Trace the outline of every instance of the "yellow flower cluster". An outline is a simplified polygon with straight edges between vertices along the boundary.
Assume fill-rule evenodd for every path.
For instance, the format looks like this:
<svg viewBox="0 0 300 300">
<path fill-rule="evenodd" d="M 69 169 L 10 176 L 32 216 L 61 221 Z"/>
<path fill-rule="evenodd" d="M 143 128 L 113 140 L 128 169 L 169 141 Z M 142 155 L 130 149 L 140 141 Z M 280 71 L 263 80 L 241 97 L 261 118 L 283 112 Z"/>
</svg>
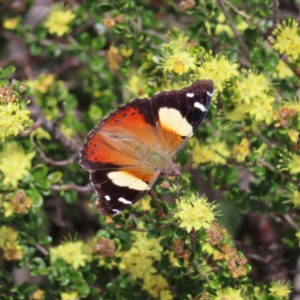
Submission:
<svg viewBox="0 0 300 300">
<path fill-rule="evenodd" d="M 163 248 L 159 245 L 160 239 L 148 239 L 145 232 L 134 232 L 135 240 L 131 248 L 131 249 L 123 254 L 121 263 L 119 264 L 119 268 L 121 272 L 125 273 L 129 273 L 132 279 L 142 279 L 144 283 L 143 284 L 143 289 L 145 290 L 154 297 L 158 297 L 162 300 L 169 300 L 173 299 L 173 298 L 168 288 L 167 280 L 160 274 L 156 274 L 157 270 L 153 267 L 154 261 L 161 261 L 161 255 Z"/>
<path fill-rule="evenodd" d="M 273 111 L 272 104 L 274 101 L 274 97 L 270 93 L 269 80 L 262 74 L 256 74 L 249 71 L 244 71 L 242 75 L 236 83 L 235 89 L 235 93 L 232 99 L 232 102 L 238 102 L 238 109 L 230 113 L 232 119 L 235 113 L 240 117 L 240 113 L 249 114 L 255 121 L 260 122 L 264 122 L 269 125 L 272 121 L 272 115 Z"/>
<path fill-rule="evenodd" d="M 176 210 L 174 214 L 174 218 L 177 219 L 179 223 L 179 227 L 184 228 L 187 232 L 191 232 L 192 229 L 197 230 L 203 228 L 208 229 L 211 223 L 214 219 L 215 215 L 213 211 L 216 207 L 213 203 L 209 203 L 204 195 L 198 199 L 195 195 L 191 197 L 181 197 L 179 202 L 177 200 L 177 206 Z"/>
<path fill-rule="evenodd" d="M 204 61 L 201 65 L 196 72 L 196 78 L 203 79 L 213 79 L 216 91 L 215 93 L 222 92 L 224 88 L 230 79 L 239 75 L 238 69 L 239 65 L 230 61 L 223 55 L 219 55 L 213 56 L 212 53 L 204 54 Z"/>
<path fill-rule="evenodd" d="M 51 263 L 54 263 L 57 258 L 62 258 L 67 264 L 71 265 L 74 269 L 78 269 L 79 267 L 83 267 L 87 264 L 85 263 L 91 260 L 91 254 L 88 254 L 85 250 L 84 244 L 83 241 L 67 241 L 62 244 L 56 247 L 51 247 L 50 249 L 50 253 Z"/>
<path fill-rule="evenodd" d="M 25 153 L 24 149 L 16 142 L 8 142 L 10 143 L 5 143 L 2 152 L 0 152 L 0 172 L 2 172 L 5 178 L 2 180 L 3 184 L 9 184 L 13 187 L 17 187 L 18 181 L 19 181 L 29 174 L 29 170 L 31 169 L 31 161 L 35 155 L 35 152 Z"/>
<path fill-rule="evenodd" d="M 55 78 L 53 74 L 49 73 L 51 74 L 41 74 L 36 80 L 28 81 L 27 82 L 27 86 L 31 87 L 34 91 L 42 94 L 46 94 L 49 90 L 52 85 L 53 85 L 54 81 Z"/>
<path fill-rule="evenodd" d="M 1 226 L 0 229 L 0 248 L 4 251 L 3 256 L 5 260 L 12 261 L 18 261 L 22 259 L 24 254 L 24 252 L 19 244 L 18 239 L 18 232 L 16 232 L 13 228 L 5 226 Z"/>
<path fill-rule="evenodd" d="M 241 293 L 243 292 L 239 289 L 237 289 L 237 290 L 230 287 L 223 290 L 221 289 L 217 291 L 217 295 L 211 299 L 216 300 L 225 300 L 223 299 L 230 300 L 244 300 L 244 299 Z"/>
<path fill-rule="evenodd" d="M 65 292 L 61 293 L 61 300 L 78 300 L 80 299 L 78 293 L 75 291 L 68 291 L 70 292 Z"/>
<path fill-rule="evenodd" d="M 18 190 L 8 201 L 4 202 L 3 203 L 3 207 L 5 211 L 4 215 L 6 216 L 4 217 L 8 217 L 13 214 L 24 214 L 30 208 L 32 204 L 32 200 L 26 196 L 26 194 L 24 190 Z"/>
<path fill-rule="evenodd" d="M 19 134 L 19 132 L 25 130 L 25 128 L 29 126 L 31 122 L 30 116 L 30 111 L 25 108 L 25 106 L 20 105 L 19 101 L 5 103 L 0 100 L 0 138 L 3 142 L 6 137 L 11 135 L 15 136 Z M 1 94 L 0 97 L 1 100 Z"/>
<path fill-rule="evenodd" d="M 3 24 L 3 26 L 5 29 L 12 30 L 16 29 L 16 27 L 17 27 L 19 23 L 19 19 L 15 17 L 14 18 L 6 19 Z"/>
<path fill-rule="evenodd" d="M 291 175 L 300 173 L 300 156 L 295 153 L 285 153 L 279 161 L 281 163 L 277 166 L 282 170 L 286 170 L 290 172 Z"/>
<path fill-rule="evenodd" d="M 162 53 L 164 58 L 161 58 L 161 66 L 164 72 L 173 72 L 176 74 L 181 75 L 188 72 L 196 70 L 197 66 L 196 67 L 197 58 L 194 51 L 189 51 L 187 44 L 188 38 L 181 33 L 176 29 L 173 35 L 169 33 L 168 36 L 171 41 L 167 44 L 163 44 L 163 49 Z"/>
<path fill-rule="evenodd" d="M 288 297 L 291 292 L 292 288 L 292 285 L 290 281 L 278 280 L 280 281 L 273 281 L 269 290 L 272 294 L 278 297 L 280 297 L 280 299 L 284 299 L 284 298 Z"/>
<path fill-rule="evenodd" d="M 281 54 L 285 54 L 294 60 L 297 60 L 300 56 L 300 39 L 299 28 L 298 24 L 295 20 L 291 20 L 291 19 L 286 22 L 287 21 L 283 21 L 281 25 L 280 23 L 274 31 L 273 30 L 273 35 L 274 35 L 276 39 L 269 39 L 273 46 L 273 49 L 278 51 Z"/>
<path fill-rule="evenodd" d="M 203 144 L 199 142 L 196 138 L 193 138 L 190 143 L 193 145 L 193 152 L 192 150 L 194 166 L 196 166 L 203 163 L 207 163 L 212 162 L 216 164 L 226 164 L 227 161 L 226 158 L 230 157 L 230 151 L 227 146 L 226 142 L 218 140 L 207 141 Z"/>
<path fill-rule="evenodd" d="M 45 23 L 45 26 L 48 30 L 50 34 L 55 34 L 58 36 L 62 36 L 69 31 L 70 27 L 69 26 L 70 22 L 75 19 L 76 15 L 72 13 L 72 11 L 66 8 L 62 3 L 58 3 L 51 6 L 50 11 Z"/>
<path fill-rule="evenodd" d="M 243 162 L 248 155 L 249 155 L 250 151 L 249 146 L 250 148 L 250 144 L 248 140 L 244 138 L 240 141 L 242 142 L 238 145 L 234 145 L 233 152 L 236 156 L 236 160 L 239 162 Z"/>
</svg>

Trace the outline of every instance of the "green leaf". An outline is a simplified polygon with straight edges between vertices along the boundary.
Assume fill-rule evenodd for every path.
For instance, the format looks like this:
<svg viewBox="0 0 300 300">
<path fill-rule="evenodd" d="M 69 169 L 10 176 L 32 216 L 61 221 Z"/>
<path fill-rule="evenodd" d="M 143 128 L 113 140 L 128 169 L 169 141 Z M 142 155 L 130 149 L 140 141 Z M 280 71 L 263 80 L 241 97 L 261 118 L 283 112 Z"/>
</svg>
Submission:
<svg viewBox="0 0 300 300">
<path fill-rule="evenodd" d="M 9 76 L 10 75 L 15 72 L 16 68 L 13 66 L 9 66 L 3 69 L 0 69 L 0 78 L 5 78 Z"/>
</svg>

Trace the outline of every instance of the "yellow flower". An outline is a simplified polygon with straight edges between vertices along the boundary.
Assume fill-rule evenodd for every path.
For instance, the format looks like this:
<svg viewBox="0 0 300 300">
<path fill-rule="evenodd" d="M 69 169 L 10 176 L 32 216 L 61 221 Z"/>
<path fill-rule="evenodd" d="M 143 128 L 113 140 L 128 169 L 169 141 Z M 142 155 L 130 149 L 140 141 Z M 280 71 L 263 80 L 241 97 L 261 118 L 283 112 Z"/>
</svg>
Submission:
<svg viewBox="0 0 300 300">
<path fill-rule="evenodd" d="M 298 232 L 295 234 L 299 241 L 300 243 L 300 232 Z"/>
<path fill-rule="evenodd" d="M 3 150 L 0 154 L 0 170 L 4 176 L 3 184 L 9 184 L 13 186 L 13 187 L 17 187 L 18 181 L 19 181 L 29 174 L 29 170 L 31 169 L 31 161 L 35 155 L 34 151 L 26 154 L 24 150 L 18 143 L 14 142 L 10 142 L 5 144 L 4 145 Z"/>
<path fill-rule="evenodd" d="M 280 23 L 274 31 L 273 30 L 273 35 L 275 35 L 275 40 L 271 39 L 270 37 L 270 41 L 273 45 L 273 49 L 278 51 L 281 54 L 285 54 L 289 56 L 294 60 L 298 59 L 300 55 L 300 41 L 299 28 L 297 22 L 294 20 L 289 19 L 286 23 L 284 20 L 281 25 Z"/>
<path fill-rule="evenodd" d="M 222 92 L 225 86 L 229 80 L 233 77 L 238 76 L 238 70 L 239 65 L 230 61 L 223 55 L 216 55 L 214 58 L 211 53 L 204 55 L 204 62 L 197 70 L 196 78 L 203 79 L 213 79 L 216 90 L 216 92 Z"/>
<path fill-rule="evenodd" d="M 214 220 L 215 216 L 213 210 L 217 207 L 213 203 L 209 203 L 204 195 L 198 199 L 195 195 L 191 197 L 181 197 L 179 202 L 177 200 L 177 207 L 173 217 L 178 220 L 180 228 L 185 228 L 188 233 L 193 229 L 198 230 L 202 228 L 209 229 L 210 223 Z"/>
<path fill-rule="evenodd" d="M 226 164 L 227 162 L 226 158 L 230 157 L 230 151 L 225 141 L 213 140 L 202 144 L 195 138 L 193 138 L 190 143 L 192 146 L 193 161 L 195 166 L 200 165 L 198 164 L 212 162 L 218 164 Z"/>
<path fill-rule="evenodd" d="M 153 274 L 147 273 L 144 278 L 144 282 L 142 288 L 142 289 L 147 291 L 152 297 L 157 298 L 159 297 L 162 290 L 166 290 L 168 289 L 168 285 L 167 281 L 162 275 L 158 274 Z M 169 291 L 169 295 L 168 293 L 164 293 L 166 297 L 168 294 L 169 298 L 170 296 L 172 297 L 168 299 L 173 299 L 173 298 Z"/>
<path fill-rule="evenodd" d="M 16 29 L 16 26 L 17 28 L 19 22 L 18 18 L 11 18 L 6 20 L 5 20 L 3 24 L 3 26 L 5 29 L 12 30 Z"/>
<path fill-rule="evenodd" d="M 8 136 L 12 135 L 14 136 L 18 135 L 20 131 L 22 131 L 31 124 L 31 120 L 29 116 L 31 111 L 25 109 L 25 105 L 21 105 L 17 102 L 4 103 L 0 101 L 0 139 L 4 140 Z"/>
<path fill-rule="evenodd" d="M 184 50 L 181 50 L 169 56 L 170 55 L 166 54 L 164 60 L 163 66 L 164 64 L 163 71 L 166 72 L 173 72 L 177 74 L 181 75 L 190 71 L 191 70 L 195 70 L 196 68 L 196 57 L 188 52 Z"/>
<path fill-rule="evenodd" d="M 32 200 L 25 195 L 27 194 L 23 191 L 25 190 L 18 190 L 12 197 L 9 201 L 3 203 L 3 206 L 5 210 L 5 217 L 8 217 L 14 213 L 19 214 L 23 214 L 30 208 L 32 204 Z"/>
<path fill-rule="evenodd" d="M 54 263 L 57 258 L 61 258 L 75 269 L 77 269 L 82 266 L 85 266 L 89 258 L 87 254 L 84 254 L 83 250 L 84 248 L 84 243 L 81 241 L 68 241 L 63 244 L 62 244 L 57 247 L 52 247 L 50 248 L 50 252 L 51 262 Z"/>
<path fill-rule="evenodd" d="M 67 292 L 61 293 L 61 300 L 78 300 L 80 299 L 77 292 L 75 290 L 74 292 L 70 292 L 66 293 Z"/>
<path fill-rule="evenodd" d="M 299 208 L 300 206 L 300 193 L 297 188 L 297 187 L 292 186 L 288 188 L 285 194 L 285 198 L 286 196 L 287 200 L 283 202 L 289 203 L 292 202 L 295 207 Z"/>
<path fill-rule="evenodd" d="M 142 98 L 146 98 L 149 96 L 147 92 L 147 81 L 141 76 L 136 75 L 132 75 L 129 79 L 127 87 L 127 89 L 131 92 L 137 97 Z"/>
<path fill-rule="evenodd" d="M 294 153 L 287 153 L 283 156 L 282 156 L 283 158 L 279 160 L 280 162 L 281 163 L 277 166 L 282 170 L 286 170 L 290 172 L 290 174 L 296 174 L 300 172 L 300 156 Z"/>
<path fill-rule="evenodd" d="M 34 291 L 31 296 L 31 300 L 43 300 L 44 298 L 44 291 L 40 289 L 39 289 L 35 291 Z"/>
<path fill-rule="evenodd" d="M 235 87 L 235 94 L 237 95 L 233 100 L 233 102 L 243 102 L 247 105 L 249 105 L 254 100 L 260 101 L 261 97 L 263 93 L 268 93 L 270 89 L 269 84 L 269 80 L 262 74 L 255 74 L 251 70 L 247 71 L 243 71 L 242 75 L 239 79 Z"/>
<path fill-rule="evenodd" d="M 120 53 L 117 47 L 111 45 L 106 54 L 106 58 L 108 65 L 111 70 L 115 71 L 119 69 L 123 60 L 123 58 Z"/>
<path fill-rule="evenodd" d="M 118 266 L 121 272 L 125 273 L 129 273 L 133 279 L 142 278 L 147 274 L 150 273 L 152 274 L 156 272 L 156 270 L 153 266 L 155 260 L 160 262 L 163 248 L 159 243 L 161 239 L 148 239 L 146 232 L 134 232 L 133 234 L 135 237 L 135 241 L 132 245 L 131 249 L 123 254 L 121 263 Z"/>
<path fill-rule="evenodd" d="M 218 290 L 217 293 L 216 297 L 213 298 L 213 300 L 244 300 L 244 299 L 241 294 L 241 290 L 236 290 L 230 287 L 223 290 Z"/>
<path fill-rule="evenodd" d="M 234 145 L 233 152 L 233 153 L 238 156 L 236 158 L 238 162 L 243 162 L 248 155 L 249 155 L 250 151 L 249 147 L 250 145 L 247 139 L 243 138 L 240 144 L 238 145 Z"/>
<path fill-rule="evenodd" d="M 40 93 L 44 94 L 48 92 L 49 88 L 53 85 L 54 81 L 55 78 L 53 74 L 42 74 L 37 78 L 36 82 L 35 80 L 31 86 L 34 90 L 39 92 Z"/>
<path fill-rule="evenodd" d="M 24 254 L 24 252 L 21 246 L 13 242 L 7 242 L 4 249 L 4 253 L 3 256 L 5 260 L 12 261 L 18 261 L 22 259 Z"/>
<path fill-rule="evenodd" d="M 292 129 L 288 131 L 288 135 L 290 139 L 293 143 L 297 143 L 297 142 L 299 138 L 299 132 L 293 129 Z"/>
<path fill-rule="evenodd" d="M 269 289 L 270 292 L 275 295 L 280 297 L 282 299 L 288 297 L 289 294 L 291 293 L 292 285 L 290 281 L 278 280 L 280 281 L 274 281 L 271 283 L 271 287 Z"/>
<path fill-rule="evenodd" d="M 14 228 L 8 227 L 4 225 L 0 227 L 0 246 L 1 248 L 5 248 L 7 243 L 15 243 L 17 240 L 18 236 L 18 232 L 13 229 Z"/>
<path fill-rule="evenodd" d="M 72 13 L 72 11 L 66 8 L 62 3 L 58 3 L 51 6 L 50 11 L 45 23 L 45 27 L 48 28 L 49 33 L 51 34 L 55 34 L 58 36 L 62 36 L 70 30 L 69 24 L 70 22 L 75 19 L 76 15 Z"/>
<path fill-rule="evenodd" d="M 293 77 L 294 75 L 293 71 L 291 69 L 285 62 L 280 59 L 276 68 L 277 73 L 277 77 L 280 79 L 284 79 L 286 78 Z M 275 72 L 274 77 L 276 77 L 276 73 Z"/>
</svg>

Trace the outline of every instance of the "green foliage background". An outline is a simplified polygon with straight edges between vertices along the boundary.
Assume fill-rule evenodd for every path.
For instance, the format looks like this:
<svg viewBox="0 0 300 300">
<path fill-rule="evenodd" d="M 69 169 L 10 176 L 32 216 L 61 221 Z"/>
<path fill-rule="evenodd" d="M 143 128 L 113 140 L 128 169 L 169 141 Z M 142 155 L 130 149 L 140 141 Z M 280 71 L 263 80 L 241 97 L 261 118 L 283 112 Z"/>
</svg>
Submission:
<svg viewBox="0 0 300 300">
<path fill-rule="evenodd" d="M 65 32 L 59 35 L 54 22 L 49 25 L 50 5 L 37 4 L 30 0 L 10 1 L 0 0 L 0 80 L 2 139 L 0 150 L 0 299 L 207 299 L 287 299 L 297 293 L 288 281 L 297 282 L 296 263 L 299 253 L 299 208 L 300 202 L 299 183 L 300 163 L 299 138 L 299 115 L 300 40 L 299 25 L 289 41 L 283 40 L 276 49 L 273 42 L 280 33 L 272 31 L 284 20 L 293 20 L 300 7 L 297 1 L 184 1 L 132 1 L 126 0 L 104 1 L 66 1 L 59 6 L 61 11 L 72 13 Z M 153 201 L 147 196 L 141 204 L 111 219 L 98 214 L 91 203 L 95 196 L 89 182 L 89 174 L 78 164 L 78 154 L 86 135 L 102 117 L 106 116 L 116 107 L 133 98 L 149 96 L 161 90 L 183 87 L 197 78 L 215 80 L 216 96 L 206 118 L 193 139 L 175 159 L 182 168 L 181 184 L 177 187 L 168 178 L 159 179 L 154 188 L 162 210 L 158 210 Z M 216 217 L 219 226 L 187 232 L 173 215 L 179 197 L 194 197 L 197 193 L 218 205 Z M 184 51 L 198 60 L 181 73 L 168 60 L 173 55 L 179 59 Z M 242 92 L 248 89 L 264 96 L 267 100 L 256 96 L 256 102 L 269 104 L 257 111 L 245 99 L 250 95 Z M 31 203 L 21 213 L 15 199 Z M 14 113 L 8 109 L 9 103 L 15 103 L 15 97 L 19 99 Z M 17 118 L 18 112 L 30 110 L 31 124 L 23 113 Z M 179 49 L 170 43 L 180 39 L 184 49 Z M 241 88 L 241 82 L 253 75 L 254 80 Z M 12 132 L 16 122 L 24 123 L 25 127 Z M 25 191 L 27 198 L 14 198 L 20 190 Z M 18 168 L 14 169 L 7 162 L 20 160 Z M 205 62 L 212 62 L 212 70 L 205 69 Z M 230 268 L 230 262 L 235 264 L 232 268 L 240 275 L 234 276 Z M 20 273 L 20 268 L 29 272 L 30 276 Z"/>
</svg>

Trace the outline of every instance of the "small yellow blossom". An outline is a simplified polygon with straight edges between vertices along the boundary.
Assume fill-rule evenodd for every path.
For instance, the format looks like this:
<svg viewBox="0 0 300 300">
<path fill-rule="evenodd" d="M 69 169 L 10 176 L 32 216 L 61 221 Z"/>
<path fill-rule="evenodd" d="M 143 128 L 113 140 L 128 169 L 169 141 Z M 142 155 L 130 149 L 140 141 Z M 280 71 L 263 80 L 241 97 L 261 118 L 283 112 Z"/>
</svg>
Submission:
<svg viewBox="0 0 300 300">
<path fill-rule="evenodd" d="M 288 131 L 288 135 L 290 139 L 293 143 L 297 143 L 297 142 L 299 138 L 299 131 L 297 131 L 293 129 L 292 129 Z"/>
<path fill-rule="evenodd" d="M 215 57 L 210 53 L 205 55 L 204 56 L 204 61 L 201 66 L 197 69 L 196 78 L 203 79 L 213 79 L 216 90 L 216 92 L 221 92 L 231 78 L 239 75 L 238 70 L 239 65 L 230 61 L 223 55 L 216 55 Z"/>
<path fill-rule="evenodd" d="M 16 243 L 18 236 L 18 232 L 12 228 L 4 225 L 0 227 L 0 248 L 5 248 L 8 242 L 9 243 Z"/>
<path fill-rule="evenodd" d="M 300 208 L 300 193 L 297 188 L 297 187 L 292 186 L 288 188 L 285 194 L 285 197 L 288 199 L 285 201 L 284 202 L 288 203 L 292 202 L 295 207 Z"/>
<path fill-rule="evenodd" d="M 142 289 L 147 291 L 152 297 L 156 298 L 160 297 L 160 299 L 173 299 L 173 298 L 169 290 L 169 293 L 165 292 L 164 295 L 165 298 L 162 298 L 161 292 L 168 289 L 168 285 L 167 281 L 162 275 L 158 274 L 153 274 L 147 273 L 144 278 L 144 282 L 142 288 Z"/>
<path fill-rule="evenodd" d="M 84 243 L 81 241 L 68 241 L 63 244 L 62 244 L 57 247 L 52 247 L 50 248 L 50 252 L 51 262 L 54 263 L 57 258 L 61 258 L 65 261 L 75 269 L 85 266 L 87 261 L 88 261 L 88 255 L 83 253 Z"/>
<path fill-rule="evenodd" d="M 23 148 L 16 142 L 10 142 L 4 144 L 3 150 L 0 154 L 0 170 L 4 176 L 3 184 L 9 184 L 14 187 L 17 187 L 18 181 L 19 181 L 29 174 L 29 170 L 31 169 L 31 161 L 35 155 L 34 151 L 26 154 Z"/>
<path fill-rule="evenodd" d="M 226 158 L 230 157 L 230 151 L 225 141 L 214 140 L 201 144 L 197 139 L 193 138 L 190 142 L 192 146 L 192 150 L 194 166 L 196 166 L 202 163 L 205 163 L 212 162 L 216 164 L 226 164 L 227 162 Z"/>
<path fill-rule="evenodd" d="M 135 279 L 139 278 L 141 279 L 145 277 L 147 273 L 154 274 L 157 270 L 153 267 L 154 261 L 161 261 L 161 254 L 163 249 L 159 242 L 160 242 L 160 239 L 148 239 L 146 232 L 134 232 L 133 234 L 135 237 L 135 241 L 132 245 L 131 249 L 123 254 L 121 263 L 118 266 L 122 273 L 129 273 L 132 278 Z"/>
<path fill-rule="evenodd" d="M 235 87 L 235 93 L 236 95 L 233 101 L 236 102 L 243 102 L 247 105 L 248 105 L 254 100 L 258 99 L 259 102 L 263 93 L 268 93 L 270 89 L 269 85 L 269 81 L 267 77 L 264 76 L 266 75 L 260 74 L 255 74 L 250 70 L 248 71 L 244 71 L 237 82 L 237 83 Z"/>
<path fill-rule="evenodd" d="M 198 230 L 202 228 L 208 229 L 211 223 L 215 217 L 213 210 L 217 207 L 213 203 L 209 203 L 204 195 L 198 199 L 195 195 L 191 197 L 181 197 L 179 202 L 177 200 L 177 207 L 173 217 L 178 220 L 180 228 L 185 228 L 188 233 L 193 229 Z"/>
<path fill-rule="evenodd" d="M 164 69 L 163 67 L 164 72 L 173 72 L 179 75 L 181 75 L 190 71 L 191 70 L 195 70 L 196 68 L 196 57 L 186 51 L 182 50 L 180 52 L 169 55 L 171 56 L 165 55 Z"/>
<path fill-rule="evenodd" d="M 250 148 L 250 144 L 247 139 L 243 138 L 240 144 L 238 145 L 234 145 L 233 152 L 236 156 L 237 161 L 239 162 L 243 162 L 248 155 L 249 155 L 250 151 L 249 146 Z"/>
<path fill-rule="evenodd" d="M 12 261 L 18 261 L 22 259 L 24 255 L 24 251 L 23 251 L 22 247 L 14 242 L 7 242 L 4 248 L 4 252 L 3 256 L 5 260 Z"/>
<path fill-rule="evenodd" d="M 280 59 L 276 68 L 277 75 L 275 72 L 274 77 L 278 77 L 279 79 L 283 79 L 287 78 L 292 77 L 294 76 L 294 72 L 291 69 L 284 61 Z"/>
<path fill-rule="evenodd" d="M 37 91 L 42 94 L 46 94 L 51 86 L 53 85 L 55 78 L 53 74 L 41 74 L 33 83 L 33 84 L 28 83 L 28 85 L 32 87 L 35 91 Z"/>
<path fill-rule="evenodd" d="M 70 27 L 69 26 L 70 22 L 75 19 L 76 15 L 70 10 L 65 7 L 62 3 L 58 3 L 51 6 L 50 11 L 45 23 L 45 26 L 48 30 L 50 34 L 55 34 L 58 36 L 62 36 L 69 31 Z"/>
<path fill-rule="evenodd" d="M 136 75 L 133 75 L 129 78 L 128 85 L 125 87 L 137 97 L 141 98 L 145 98 L 149 97 L 148 93 L 147 92 L 147 80 L 140 76 Z"/>
<path fill-rule="evenodd" d="M 217 295 L 212 299 L 215 300 L 244 300 L 244 299 L 241 294 L 243 292 L 239 289 L 236 290 L 230 287 L 223 290 L 219 290 L 217 291 Z"/>
<path fill-rule="evenodd" d="M 16 26 L 17 28 L 19 22 L 18 18 L 14 17 L 16 18 L 11 18 L 4 21 L 3 26 L 5 29 L 12 30 L 16 29 Z"/>
<path fill-rule="evenodd" d="M 299 241 L 299 246 L 300 244 L 300 232 L 298 232 L 295 234 L 297 238 Z"/>
<path fill-rule="evenodd" d="M 119 69 L 123 60 L 123 58 L 120 53 L 117 47 L 111 45 L 106 54 L 106 58 L 108 65 L 111 70 L 115 71 Z"/>
<path fill-rule="evenodd" d="M 294 153 L 287 153 L 279 160 L 280 162 L 281 163 L 277 166 L 282 170 L 286 170 L 290 172 L 290 174 L 296 174 L 300 173 L 300 156 Z"/>
<path fill-rule="evenodd" d="M 20 105 L 18 101 L 14 102 L 4 103 L 0 101 L 0 138 L 3 142 L 6 137 L 11 135 L 15 136 L 19 134 L 20 131 L 22 131 L 31 124 L 30 111 L 25 108 L 25 105 Z"/>
<path fill-rule="evenodd" d="M 80 299 L 77 292 L 75 291 L 71 291 L 73 292 L 67 292 L 69 293 L 65 292 L 61 293 L 61 300 L 78 300 Z"/>
<path fill-rule="evenodd" d="M 5 212 L 5 217 L 8 217 L 14 213 L 19 214 L 23 214 L 30 208 L 32 204 L 32 200 L 26 196 L 26 194 L 24 190 L 18 190 L 12 197 L 12 198 L 7 201 L 3 203 L 3 205 Z"/>
<path fill-rule="evenodd" d="M 275 40 L 270 38 L 270 40 L 273 45 L 273 49 L 278 51 L 281 54 L 285 54 L 289 56 L 294 60 L 298 59 L 300 55 L 300 39 L 299 28 L 298 23 L 294 20 L 289 19 L 286 23 L 284 20 L 281 25 L 280 23 L 274 31 L 273 30 L 273 35 L 274 35 L 276 39 Z"/>
<path fill-rule="evenodd" d="M 282 299 L 286 298 L 291 293 L 292 285 L 290 281 L 278 280 L 280 281 L 273 281 L 271 284 L 271 288 L 270 286 L 269 290 L 272 294 L 277 296 L 281 298 Z"/>
<path fill-rule="evenodd" d="M 37 290 L 32 293 L 32 294 L 30 299 L 33 300 L 43 300 L 44 298 L 44 291 L 40 289 Z"/>
</svg>

